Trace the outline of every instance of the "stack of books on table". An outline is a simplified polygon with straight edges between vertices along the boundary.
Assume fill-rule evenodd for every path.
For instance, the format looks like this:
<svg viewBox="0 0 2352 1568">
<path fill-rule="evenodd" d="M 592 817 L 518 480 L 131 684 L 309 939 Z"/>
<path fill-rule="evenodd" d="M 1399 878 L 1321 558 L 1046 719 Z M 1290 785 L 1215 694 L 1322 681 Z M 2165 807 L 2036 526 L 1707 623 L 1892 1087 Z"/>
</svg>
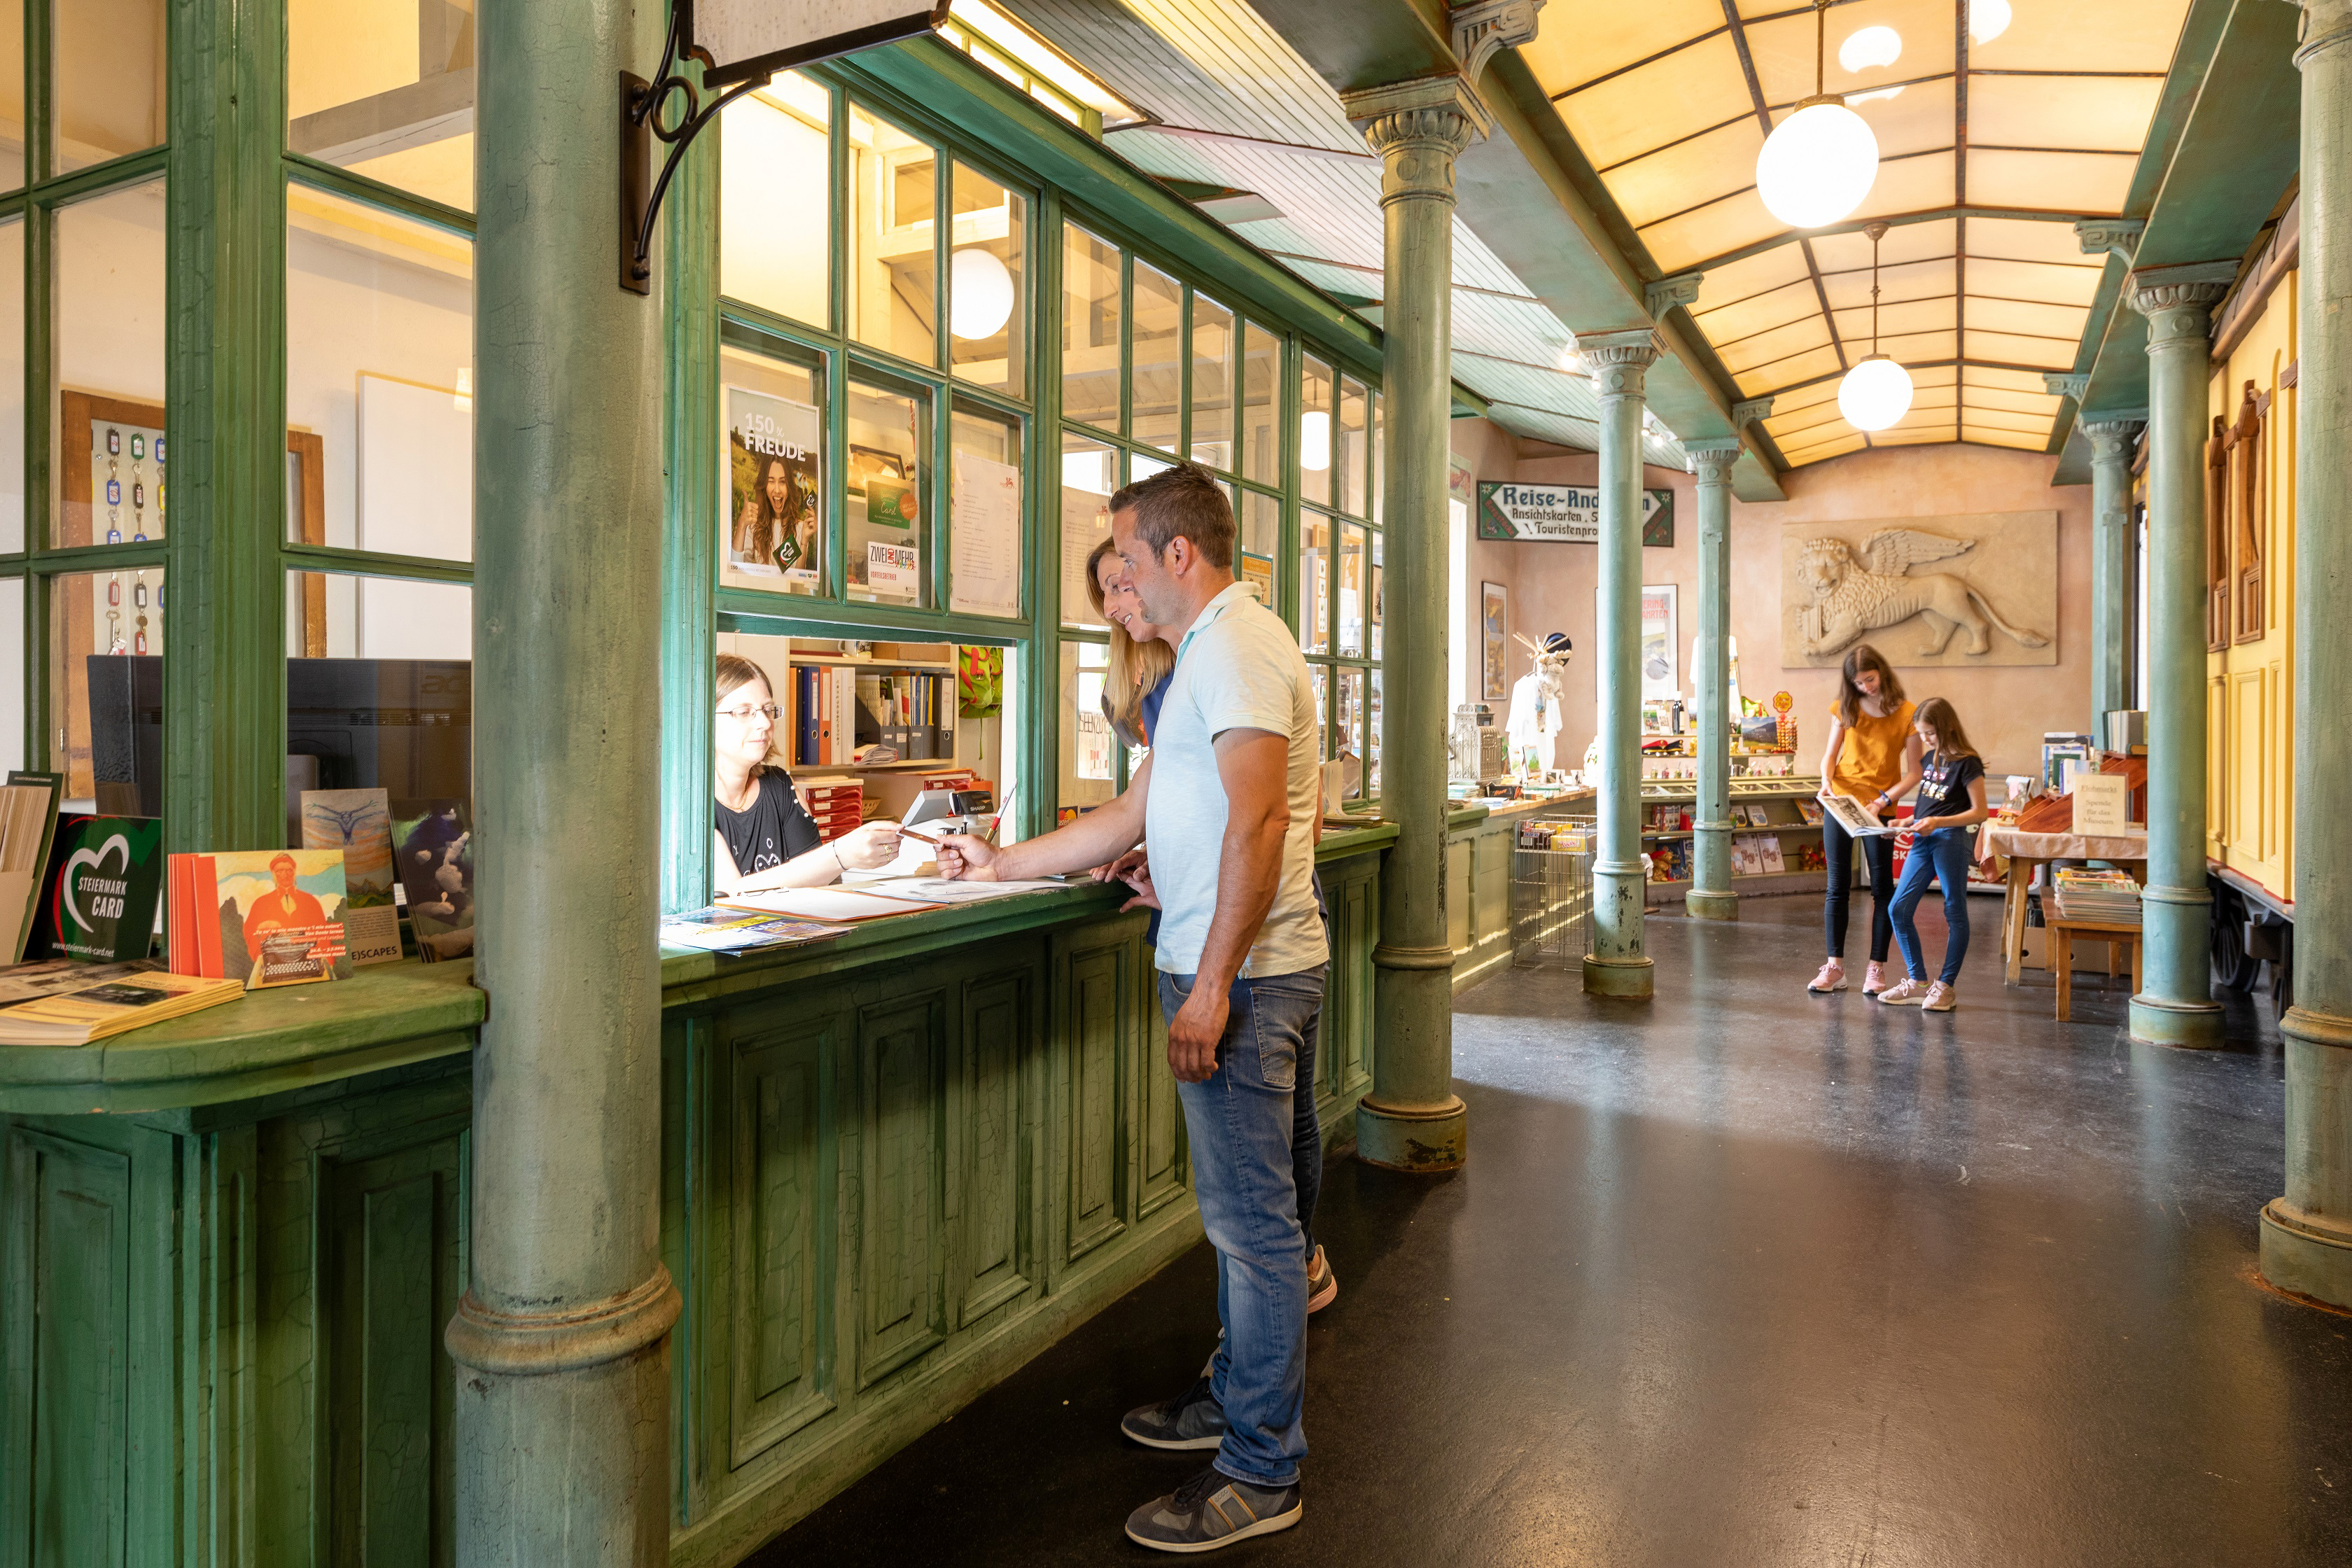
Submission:
<svg viewBox="0 0 2352 1568">
<path fill-rule="evenodd" d="M 2094 869 L 2084 868 L 2059 868 L 2053 872 L 2052 900 L 2061 919 L 2133 925 L 2141 923 L 2140 888 L 2126 872 L 2115 869 Z"/>
<path fill-rule="evenodd" d="M 814 783 L 799 786 L 803 805 L 816 824 L 822 841 L 828 842 L 859 826 L 863 810 L 863 785 L 857 781 Z"/>
</svg>

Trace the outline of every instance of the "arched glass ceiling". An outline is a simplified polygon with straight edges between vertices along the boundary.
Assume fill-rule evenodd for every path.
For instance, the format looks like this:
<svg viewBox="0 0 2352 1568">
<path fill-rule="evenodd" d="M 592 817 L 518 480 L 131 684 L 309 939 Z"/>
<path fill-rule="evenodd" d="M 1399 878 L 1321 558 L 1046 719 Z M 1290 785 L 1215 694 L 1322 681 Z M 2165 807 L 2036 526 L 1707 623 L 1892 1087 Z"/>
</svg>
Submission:
<svg viewBox="0 0 2352 1568">
<path fill-rule="evenodd" d="M 2189 0 L 2012 0 L 2008 28 L 1982 44 L 1969 38 L 1967 0 L 1838 0 L 1828 8 L 1826 85 L 1872 124 L 1883 158 L 1874 188 L 1838 232 L 1790 232 L 1768 213 L 1754 189 L 1755 159 L 1769 129 L 1814 89 L 1814 7 L 1784 0 L 1549 0 L 1536 40 L 1519 51 L 1660 272 L 1706 274 L 1692 317 L 1746 397 L 1774 396 L 1766 428 L 1792 464 L 1819 460 L 1864 447 L 1963 440 L 2039 450 L 2046 446 L 2060 400 L 2045 392 L 2041 373 L 2072 369 L 2105 258 L 2080 253 L 2074 220 L 2120 215 L 2179 36 Z M 1918 391 L 1910 413 L 1893 429 L 1865 437 L 1837 415 L 1836 382 L 1870 347 L 1870 242 L 1857 229 L 1874 217 L 1894 224 L 1882 247 L 1880 347 L 1909 366 Z M 1866 27 L 1893 28 L 1902 47 L 1893 63 L 1847 70 L 1838 58 L 1843 42 Z"/>
</svg>

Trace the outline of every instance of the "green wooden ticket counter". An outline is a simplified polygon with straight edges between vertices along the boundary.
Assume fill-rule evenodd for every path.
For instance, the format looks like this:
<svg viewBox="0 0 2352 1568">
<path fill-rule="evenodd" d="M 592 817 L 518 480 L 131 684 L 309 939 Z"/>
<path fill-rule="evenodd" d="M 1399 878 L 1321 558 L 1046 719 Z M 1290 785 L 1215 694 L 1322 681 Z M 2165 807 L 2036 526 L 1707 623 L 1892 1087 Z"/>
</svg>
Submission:
<svg viewBox="0 0 2352 1568">
<path fill-rule="evenodd" d="M 433 1564 L 452 1563 L 453 1371 L 441 1339 L 467 1276 L 472 1045 L 486 1005 L 466 963 L 366 970 L 347 984 L 289 988 L 79 1050 L 0 1048 L 1 1565 L 196 1563 Z M 671 1340 L 676 1562 L 730 1563 L 1187 1247 L 1201 1235 L 1141 914 L 1118 915 L 1113 891 L 1089 887 L 902 918 L 783 958 L 664 957 L 663 1253 L 686 1304 Z M 1319 854 L 1337 942 L 1318 1068 L 1327 1140 L 1346 1141 L 1371 1069 L 1370 1017 L 1381 852 L 1396 829 L 1377 826 L 1327 837 Z"/>
</svg>

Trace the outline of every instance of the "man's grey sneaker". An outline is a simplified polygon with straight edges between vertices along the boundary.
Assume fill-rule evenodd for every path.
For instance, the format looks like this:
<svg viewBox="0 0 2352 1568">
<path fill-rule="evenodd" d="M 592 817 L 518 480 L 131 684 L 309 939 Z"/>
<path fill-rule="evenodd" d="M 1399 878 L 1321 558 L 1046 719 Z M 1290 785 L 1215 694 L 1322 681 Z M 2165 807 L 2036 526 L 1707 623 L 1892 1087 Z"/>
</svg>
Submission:
<svg viewBox="0 0 2352 1568">
<path fill-rule="evenodd" d="M 1154 1448 L 1172 1450 L 1214 1449 L 1220 1446 L 1226 1430 L 1225 1419 L 1212 1394 L 1210 1378 L 1203 1374 L 1185 1394 L 1172 1400 L 1142 1406 L 1129 1412 L 1121 1421 L 1121 1431 L 1135 1441 Z"/>
<path fill-rule="evenodd" d="M 1135 1542 L 1158 1550 L 1178 1552 L 1209 1552 L 1242 1540 L 1290 1528 L 1303 1518 L 1302 1489 L 1297 1482 L 1284 1488 L 1265 1488 L 1229 1478 L 1213 1466 L 1202 1470 L 1171 1494 L 1142 1506 L 1130 1515 L 1125 1531 Z"/>
<path fill-rule="evenodd" d="M 1308 1269 L 1308 1296 L 1307 1309 L 1309 1314 L 1321 1310 L 1335 1300 L 1339 1291 L 1339 1283 L 1321 1246 L 1318 1244 L 1311 1258 Z"/>
</svg>

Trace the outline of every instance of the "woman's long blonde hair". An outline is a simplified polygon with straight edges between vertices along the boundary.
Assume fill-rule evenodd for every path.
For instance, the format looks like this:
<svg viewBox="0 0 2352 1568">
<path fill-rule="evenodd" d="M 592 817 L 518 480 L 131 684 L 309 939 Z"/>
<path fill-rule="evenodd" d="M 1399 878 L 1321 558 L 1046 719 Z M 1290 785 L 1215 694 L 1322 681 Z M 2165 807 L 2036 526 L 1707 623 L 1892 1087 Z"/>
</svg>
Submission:
<svg viewBox="0 0 2352 1568">
<path fill-rule="evenodd" d="M 1176 660 L 1173 650 L 1158 638 L 1139 643 L 1108 616 L 1097 568 L 1103 558 L 1116 550 L 1115 541 L 1106 537 L 1092 549 L 1086 562 L 1085 586 L 1093 612 L 1109 626 L 1108 668 L 1105 685 L 1106 700 L 1115 730 L 1149 742 L 1143 730 L 1141 700 L 1144 693 L 1155 688 L 1171 673 Z"/>
<path fill-rule="evenodd" d="M 731 653 L 721 653 L 716 658 L 714 709 L 723 705 L 730 694 L 755 680 L 769 691 L 772 703 L 776 700 L 775 689 L 763 669 L 752 660 Z M 755 778 L 768 768 L 782 766 L 784 759 L 781 745 L 784 726 L 781 718 L 772 725 L 770 748 L 765 757 L 751 771 Z"/>
</svg>

